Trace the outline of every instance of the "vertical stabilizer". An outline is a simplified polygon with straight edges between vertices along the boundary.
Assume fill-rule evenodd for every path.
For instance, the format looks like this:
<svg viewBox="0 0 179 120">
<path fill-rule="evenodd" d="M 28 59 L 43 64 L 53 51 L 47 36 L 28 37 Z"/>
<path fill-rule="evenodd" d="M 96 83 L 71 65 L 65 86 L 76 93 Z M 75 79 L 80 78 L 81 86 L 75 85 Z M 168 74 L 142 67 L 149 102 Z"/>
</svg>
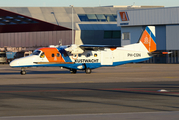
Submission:
<svg viewBox="0 0 179 120">
<path fill-rule="evenodd" d="M 155 33 L 155 26 L 147 26 L 142 34 L 142 35 L 140 39 L 140 43 L 141 41 L 142 43 L 146 48 L 149 52 L 151 52 L 156 51 L 157 47 L 156 49 Z"/>
</svg>

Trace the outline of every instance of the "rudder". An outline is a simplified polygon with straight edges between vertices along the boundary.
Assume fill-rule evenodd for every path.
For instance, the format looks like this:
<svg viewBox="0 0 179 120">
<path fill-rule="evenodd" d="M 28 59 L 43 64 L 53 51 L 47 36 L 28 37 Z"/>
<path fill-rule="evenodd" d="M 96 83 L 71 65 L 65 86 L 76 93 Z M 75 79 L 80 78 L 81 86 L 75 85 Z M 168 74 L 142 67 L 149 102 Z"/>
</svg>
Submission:
<svg viewBox="0 0 179 120">
<path fill-rule="evenodd" d="M 151 52 L 156 51 L 157 47 L 156 48 L 155 34 L 155 26 L 146 26 L 145 30 L 144 30 L 140 39 L 140 42 L 144 43 L 143 44 L 149 52 Z"/>
</svg>

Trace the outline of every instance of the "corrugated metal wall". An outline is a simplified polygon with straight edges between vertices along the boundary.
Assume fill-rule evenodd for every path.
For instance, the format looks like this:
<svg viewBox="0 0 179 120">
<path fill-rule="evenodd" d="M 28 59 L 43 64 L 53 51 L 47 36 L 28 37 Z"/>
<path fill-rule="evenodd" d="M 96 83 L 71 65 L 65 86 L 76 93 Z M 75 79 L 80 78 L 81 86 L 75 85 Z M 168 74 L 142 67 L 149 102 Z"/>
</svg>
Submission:
<svg viewBox="0 0 179 120">
<path fill-rule="evenodd" d="M 169 50 L 179 50 L 179 25 L 167 25 L 166 28 L 166 49 Z"/>
<path fill-rule="evenodd" d="M 1 33 L 0 36 L 0 47 L 8 46 L 9 47 L 39 47 L 53 45 L 59 45 L 59 41 L 62 40 L 63 45 L 67 45 L 72 43 L 71 40 L 72 36 L 71 31 L 46 31 L 44 32 L 30 32 L 12 33 Z"/>
<path fill-rule="evenodd" d="M 141 25 L 154 25 L 171 24 L 178 24 L 179 22 L 179 7 L 172 7 L 170 8 L 161 8 L 147 9 L 133 10 L 135 9 L 131 10 L 126 10 L 128 14 L 130 20 L 126 22 L 130 23 L 126 26 Z M 118 11 L 118 25 L 119 27 L 121 22 L 122 24 L 123 22 L 123 20 L 122 22 L 119 16 L 119 12 L 121 11 Z M 122 25 L 120 26 L 125 26 L 126 25 Z"/>
</svg>

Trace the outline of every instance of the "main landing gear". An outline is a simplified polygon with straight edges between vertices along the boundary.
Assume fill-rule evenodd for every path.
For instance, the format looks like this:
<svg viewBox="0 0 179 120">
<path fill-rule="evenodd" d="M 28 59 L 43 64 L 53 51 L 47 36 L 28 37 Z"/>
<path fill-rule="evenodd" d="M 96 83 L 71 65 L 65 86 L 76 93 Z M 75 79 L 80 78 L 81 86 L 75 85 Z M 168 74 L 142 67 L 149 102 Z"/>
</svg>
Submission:
<svg viewBox="0 0 179 120">
<path fill-rule="evenodd" d="M 86 68 L 85 70 L 86 74 L 89 74 L 93 71 L 89 68 Z"/>
<path fill-rule="evenodd" d="M 85 70 L 86 74 L 89 74 L 93 71 L 89 68 L 86 68 Z M 77 70 L 75 69 L 70 69 L 71 74 L 76 74 L 77 72 Z"/>
<path fill-rule="evenodd" d="M 21 72 L 20 73 L 21 75 L 25 75 L 26 73 L 25 68 L 21 68 Z"/>
</svg>

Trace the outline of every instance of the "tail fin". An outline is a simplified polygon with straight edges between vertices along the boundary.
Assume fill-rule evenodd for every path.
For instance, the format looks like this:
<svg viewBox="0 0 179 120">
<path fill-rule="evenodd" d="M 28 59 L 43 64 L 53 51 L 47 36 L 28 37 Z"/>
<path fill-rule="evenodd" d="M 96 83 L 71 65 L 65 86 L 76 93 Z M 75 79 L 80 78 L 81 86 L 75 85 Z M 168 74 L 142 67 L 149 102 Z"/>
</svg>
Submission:
<svg viewBox="0 0 179 120">
<path fill-rule="evenodd" d="M 155 34 L 155 26 L 147 26 L 142 34 L 142 35 L 139 42 L 142 42 L 143 44 L 149 52 L 151 52 L 156 51 L 157 47 L 156 48 Z"/>
</svg>

